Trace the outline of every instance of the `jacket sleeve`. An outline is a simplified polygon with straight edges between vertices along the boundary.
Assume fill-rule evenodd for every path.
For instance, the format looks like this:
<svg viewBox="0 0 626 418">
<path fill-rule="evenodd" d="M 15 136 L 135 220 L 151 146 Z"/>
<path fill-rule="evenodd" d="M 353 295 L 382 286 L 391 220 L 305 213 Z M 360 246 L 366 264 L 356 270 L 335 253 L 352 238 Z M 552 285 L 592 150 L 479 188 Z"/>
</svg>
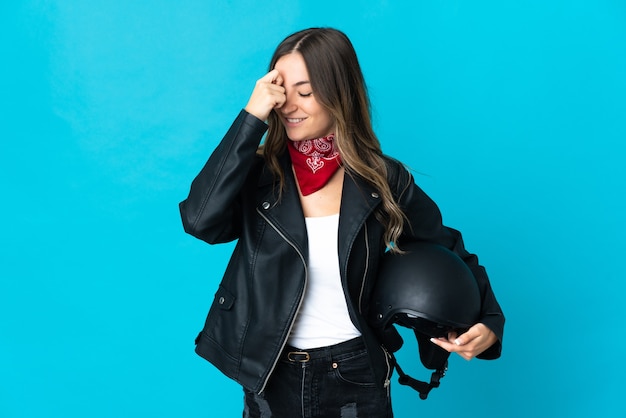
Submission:
<svg viewBox="0 0 626 418">
<path fill-rule="evenodd" d="M 455 252 L 470 268 L 478 284 L 481 296 L 481 322 L 494 332 L 498 339 L 496 343 L 477 357 L 484 359 L 494 359 L 499 357 L 501 352 L 505 318 L 493 291 L 485 268 L 479 264 L 478 257 L 465 249 L 461 233 L 456 230 L 443 225 L 440 210 L 432 199 L 420 188 L 416 185 L 411 174 L 405 168 L 396 166 L 394 170 L 396 177 L 394 183 L 398 186 L 395 192 L 401 207 L 408 219 L 408 225 L 405 229 L 399 243 L 400 248 L 402 248 L 402 241 L 423 240 L 437 243 Z"/>
<path fill-rule="evenodd" d="M 256 151 L 263 135 L 267 129 L 267 124 L 242 109 L 221 142 L 213 152 L 205 165 L 193 181 L 187 198 L 179 204 L 180 212 L 184 229 L 188 233 L 211 244 L 231 241 L 239 237 L 241 212 L 240 193 L 257 158 Z"/>
</svg>

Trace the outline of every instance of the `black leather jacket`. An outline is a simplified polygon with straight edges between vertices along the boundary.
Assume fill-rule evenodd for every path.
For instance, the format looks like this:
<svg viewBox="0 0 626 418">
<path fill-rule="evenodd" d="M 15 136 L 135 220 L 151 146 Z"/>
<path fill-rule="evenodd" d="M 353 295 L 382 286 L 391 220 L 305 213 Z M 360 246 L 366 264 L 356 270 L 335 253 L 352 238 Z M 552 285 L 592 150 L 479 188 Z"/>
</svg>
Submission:
<svg viewBox="0 0 626 418">
<path fill-rule="evenodd" d="M 275 179 L 256 152 L 259 143 L 267 128 L 266 124 L 246 112 L 242 111 L 192 184 L 188 198 L 179 204 L 185 231 L 211 244 L 238 240 L 209 312 L 205 325 L 196 340 L 196 352 L 212 363 L 225 374 L 251 391 L 262 392 L 282 350 L 285 345 L 304 295 L 307 279 L 307 239 L 305 223 L 288 154 L 283 155 L 285 188 L 279 201 Z M 380 203 L 378 192 L 362 179 L 346 173 L 343 188 L 339 221 L 338 250 L 341 278 L 351 320 L 363 335 L 377 381 L 381 385 L 388 383 L 392 370 L 389 356 L 368 324 L 369 297 L 376 275 L 379 260 L 385 249 L 383 238 L 384 227 L 376 220 L 375 211 Z M 466 252 L 459 233 L 442 225 L 440 212 L 432 200 L 414 184 L 412 177 L 400 163 L 389 158 L 389 184 L 411 224 L 405 228 L 403 240 L 426 240 L 440 243 L 460 255 L 472 269 L 481 289 L 483 301 L 482 321 L 502 339 L 504 317 L 492 291 L 486 274 L 475 256 Z M 501 346 L 499 341 L 481 356 L 485 358 L 498 358 Z"/>
</svg>

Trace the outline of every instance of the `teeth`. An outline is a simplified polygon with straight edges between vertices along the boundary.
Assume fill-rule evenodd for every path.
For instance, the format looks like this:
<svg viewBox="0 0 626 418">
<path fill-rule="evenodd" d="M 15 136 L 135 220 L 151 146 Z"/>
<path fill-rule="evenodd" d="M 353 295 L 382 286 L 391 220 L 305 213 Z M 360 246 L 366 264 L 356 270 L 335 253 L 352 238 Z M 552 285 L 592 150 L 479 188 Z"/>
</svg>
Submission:
<svg viewBox="0 0 626 418">
<path fill-rule="evenodd" d="M 297 123 L 302 121 L 306 118 L 296 118 L 298 119 L 291 118 L 287 118 L 287 121 L 290 123 Z"/>
</svg>

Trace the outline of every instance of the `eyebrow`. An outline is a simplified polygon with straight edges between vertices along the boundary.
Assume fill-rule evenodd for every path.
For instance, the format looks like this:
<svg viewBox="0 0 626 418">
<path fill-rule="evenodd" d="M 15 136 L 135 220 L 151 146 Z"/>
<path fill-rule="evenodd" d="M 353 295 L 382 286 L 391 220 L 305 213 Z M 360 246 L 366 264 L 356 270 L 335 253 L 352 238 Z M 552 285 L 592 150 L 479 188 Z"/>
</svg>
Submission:
<svg viewBox="0 0 626 418">
<path fill-rule="evenodd" d="M 300 81 L 295 83 L 294 82 L 293 87 L 296 87 L 307 84 L 311 84 L 310 83 L 309 81 Z"/>
</svg>

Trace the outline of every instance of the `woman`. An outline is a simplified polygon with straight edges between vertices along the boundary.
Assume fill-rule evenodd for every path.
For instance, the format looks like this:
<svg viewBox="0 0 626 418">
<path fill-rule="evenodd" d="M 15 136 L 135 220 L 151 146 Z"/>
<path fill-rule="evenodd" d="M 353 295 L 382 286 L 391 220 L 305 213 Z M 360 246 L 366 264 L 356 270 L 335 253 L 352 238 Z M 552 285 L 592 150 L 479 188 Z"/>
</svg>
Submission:
<svg viewBox="0 0 626 418">
<path fill-rule="evenodd" d="M 179 205 L 186 232 L 212 244 L 238 240 L 203 329 L 196 340 L 196 352 L 243 386 L 245 395 L 244 417 L 336 417 L 345 416 L 392 417 L 388 384 L 393 368 L 391 357 L 368 324 L 369 300 L 380 257 L 386 250 L 401 252 L 404 243 L 422 239 L 444 245 L 462 257 L 474 273 L 482 295 L 482 319 L 464 334 L 433 342 L 466 358 L 497 358 L 500 353 L 504 319 L 485 272 L 474 256 L 465 251 L 459 232 L 442 225 L 438 207 L 414 183 L 410 173 L 398 162 L 384 155 L 370 123 L 369 99 L 354 48 L 345 34 L 329 28 L 312 28 L 290 35 L 277 47 L 266 75 L 259 79 L 246 105 L 191 186 L 189 197 Z M 265 144 L 258 145 L 267 130 Z"/>
</svg>

